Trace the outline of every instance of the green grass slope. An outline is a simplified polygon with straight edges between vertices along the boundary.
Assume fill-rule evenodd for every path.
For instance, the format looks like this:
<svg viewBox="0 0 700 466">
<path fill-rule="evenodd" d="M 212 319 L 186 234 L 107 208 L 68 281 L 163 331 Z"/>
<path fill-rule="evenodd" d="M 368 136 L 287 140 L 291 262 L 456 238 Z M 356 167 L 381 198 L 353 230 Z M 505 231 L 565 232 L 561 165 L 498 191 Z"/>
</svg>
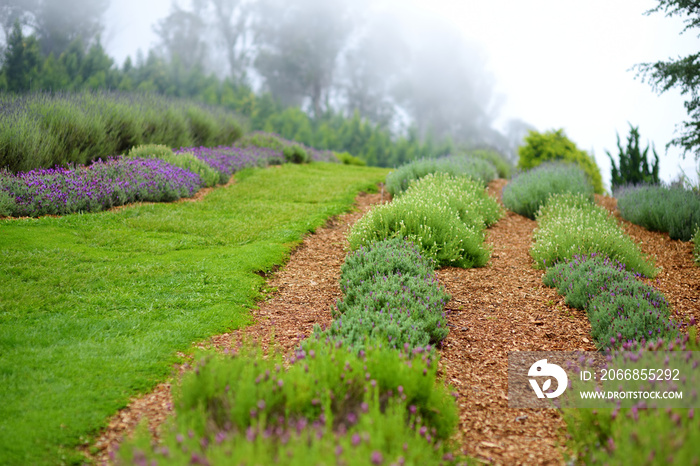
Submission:
<svg viewBox="0 0 700 466">
<path fill-rule="evenodd" d="M 4 464 L 38 464 L 81 463 L 76 447 L 88 441 L 115 411 L 125 406 L 131 396 L 147 391 L 169 375 L 178 351 L 187 351 L 194 341 L 249 324 L 248 310 L 262 295 L 265 280 L 253 272 L 267 270 L 285 261 L 293 244 L 333 215 L 348 209 L 359 190 L 370 190 L 387 175 L 387 170 L 331 164 L 316 163 L 244 171 L 236 175 L 236 184 L 214 190 L 200 202 L 132 206 L 118 211 L 50 218 L 0 221 L 0 400 L 0 461 Z"/>
</svg>

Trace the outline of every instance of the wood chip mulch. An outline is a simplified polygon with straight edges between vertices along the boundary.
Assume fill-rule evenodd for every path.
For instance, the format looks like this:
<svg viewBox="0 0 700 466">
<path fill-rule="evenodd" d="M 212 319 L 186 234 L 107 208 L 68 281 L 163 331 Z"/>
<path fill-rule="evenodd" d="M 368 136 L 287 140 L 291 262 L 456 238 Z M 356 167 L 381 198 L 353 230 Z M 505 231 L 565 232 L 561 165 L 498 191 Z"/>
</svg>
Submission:
<svg viewBox="0 0 700 466">
<path fill-rule="evenodd" d="M 460 424 L 458 439 L 465 453 L 486 464 L 564 464 L 565 425 L 557 410 L 508 409 L 507 364 L 509 351 L 596 351 L 590 337 L 590 326 L 584 312 L 569 308 L 555 290 L 544 286 L 541 279 L 543 271 L 534 269 L 528 252 L 536 222 L 508 211 L 506 216 L 487 231 L 487 243 L 492 249 L 492 257 L 487 266 L 477 269 L 446 268 L 438 271 L 438 278 L 453 298 L 448 304 L 450 332 L 441 349 L 440 373 L 445 382 L 453 385 L 459 394 Z M 235 347 L 245 340 L 257 342 L 266 350 L 272 347 L 287 352 L 312 331 L 314 324 L 327 325 L 331 322 L 330 307 L 341 295 L 338 283 L 341 265 L 347 252 L 345 236 L 350 226 L 375 204 L 388 201 L 385 194 L 363 194 L 357 198 L 357 211 L 332 219 L 327 226 L 308 236 L 283 268 L 269 277 L 268 286 L 277 290 L 252 313 L 256 323 L 235 333 L 216 336 L 199 345 L 221 349 Z M 641 244 L 644 251 L 655 256 L 662 271 L 652 283 L 665 293 L 681 318 L 686 320 L 691 314 L 700 321 L 700 268 L 692 266 L 692 246 L 623 222 L 625 230 Z M 135 401 L 115 416 L 96 444 L 100 452 L 96 457 L 99 463 L 106 463 L 111 450 L 144 416 L 148 418 L 153 433 L 172 411 L 170 384 L 161 384 L 150 394 Z M 489 185 L 490 194 L 499 197 L 506 180 L 496 180 Z M 614 211 L 614 199 L 599 196 L 596 201 Z M 181 374 L 187 366 L 177 368 Z"/>
</svg>

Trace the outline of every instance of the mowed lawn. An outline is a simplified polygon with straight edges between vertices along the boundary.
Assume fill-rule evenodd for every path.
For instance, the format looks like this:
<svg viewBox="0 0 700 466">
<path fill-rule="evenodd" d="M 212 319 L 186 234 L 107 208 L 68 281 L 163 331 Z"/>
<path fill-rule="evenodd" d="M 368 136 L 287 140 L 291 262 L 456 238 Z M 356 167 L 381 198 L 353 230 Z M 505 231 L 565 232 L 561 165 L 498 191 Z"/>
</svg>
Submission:
<svg viewBox="0 0 700 466">
<path fill-rule="evenodd" d="M 126 405 L 131 396 L 143 393 L 170 375 L 177 351 L 189 351 L 193 342 L 251 323 L 248 310 L 264 295 L 264 279 L 255 273 L 283 263 L 293 245 L 328 218 L 349 209 L 357 192 L 374 189 L 389 170 L 319 163 L 246 170 L 236 175 L 236 184 L 215 189 L 199 202 L 132 206 L 117 211 L 52 218 L 0 221 L 0 434 L 0 464 L 42 464 L 81 463 L 84 459 L 75 448 L 91 440 L 112 414 Z"/>
</svg>

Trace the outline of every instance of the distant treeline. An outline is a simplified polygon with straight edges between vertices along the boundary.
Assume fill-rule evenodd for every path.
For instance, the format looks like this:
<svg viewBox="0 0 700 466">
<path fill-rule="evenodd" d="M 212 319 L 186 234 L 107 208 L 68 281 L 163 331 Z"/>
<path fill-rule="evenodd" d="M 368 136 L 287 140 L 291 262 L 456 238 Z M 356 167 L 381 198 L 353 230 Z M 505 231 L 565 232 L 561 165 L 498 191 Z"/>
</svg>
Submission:
<svg viewBox="0 0 700 466">
<path fill-rule="evenodd" d="M 116 67 L 99 42 L 86 49 L 78 38 L 57 58 L 52 55 L 43 58 L 37 39 L 32 36 L 26 37 L 16 27 L 5 52 L 5 59 L 0 70 L 0 89 L 14 93 L 25 93 L 29 91 L 71 92 L 85 90 L 117 90 L 123 93 L 133 92 L 153 93 L 196 100 L 205 104 L 232 110 L 244 118 L 246 129 L 273 132 L 315 148 L 350 153 L 359 157 L 371 165 L 396 166 L 421 157 L 432 157 L 449 153 L 456 149 L 448 138 L 438 142 L 429 135 L 421 141 L 415 130 L 409 130 L 406 136 L 394 137 L 390 131 L 361 118 L 357 112 L 350 119 L 338 112 L 328 111 L 318 118 L 313 118 L 297 107 L 284 108 L 268 93 L 258 96 L 248 86 L 234 83 L 228 79 L 221 80 L 214 75 L 205 76 L 197 69 L 189 71 L 177 63 L 167 63 L 153 54 L 135 66 L 128 59 L 122 68 Z M 7 166 L 9 157 L 5 144 L 0 149 L 0 165 Z M 9 110 L 5 96 L 2 112 L 6 115 Z M 170 143 L 166 140 L 158 141 L 149 139 L 142 142 Z M 51 160 L 47 154 L 35 160 Z M 124 150 L 118 143 L 114 150 Z M 131 99 L 140 107 L 139 99 Z M 26 161 L 20 164 L 25 167 L 30 163 Z"/>
<path fill-rule="evenodd" d="M 350 153 L 373 165 L 394 167 L 416 159 L 439 156 L 458 151 L 450 136 L 443 134 L 436 137 L 431 129 L 421 131 L 414 125 L 397 133 L 386 124 L 374 122 L 357 110 L 351 113 L 325 104 L 319 112 L 305 112 L 297 105 L 289 106 L 269 92 L 257 94 L 244 80 L 228 77 L 222 78 L 213 73 L 206 74 L 201 67 L 185 63 L 177 57 L 166 57 L 154 51 L 133 61 L 129 59 L 119 68 L 103 48 L 98 37 L 86 42 L 80 37 L 76 37 L 60 50 L 45 46 L 42 34 L 28 33 L 17 21 L 7 35 L 6 46 L 1 55 L 0 80 L 0 91 L 18 95 L 41 92 L 60 94 L 89 90 L 117 92 L 124 96 L 131 93 L 142 95 L 146 93 L 181 98 L 229 110 L 240 116 L 245 130 L 258 130 L 276 133 L 315 148 Z M 8 166 L 8 160 L 15 160 L 14 166 L 28 167 L 38 160 L 51 160 L 50 156 L 32 155 L 33 162 L 26 160 L 17 165 L 16 154 L 8 155 L 7 144 L 0 142 L 0 166 Z M 149 139 L 141 142 L 171 143 Z M 114 150 L 122 151 L 118 143 Z M 484 143 L 475 148 L 485 148 Z M 102 150 L 95 156 L 103 156 Z"/>
</svg>

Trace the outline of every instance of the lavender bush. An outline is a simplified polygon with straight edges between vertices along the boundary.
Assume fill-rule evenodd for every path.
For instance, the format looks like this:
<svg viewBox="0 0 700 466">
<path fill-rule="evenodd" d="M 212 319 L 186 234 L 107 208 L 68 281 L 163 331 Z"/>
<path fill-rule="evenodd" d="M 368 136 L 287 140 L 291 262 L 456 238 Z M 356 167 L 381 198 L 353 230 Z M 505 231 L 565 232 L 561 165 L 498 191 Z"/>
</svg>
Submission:
<svg viewBox="0 0 700 466">
<path fill-rule="evenodd" d="M 13 216 L 28 216 L 35 217 L 48 214 L 59 215 L 77 212 L 94 212 L 137 201 L 150 201 L 154 202 L 171 201 L 184 197 L 191 197 L 201 186 L 200 176 L 157 159 L 133 159 L 118 157 L 104 161 L 99 161 L 88 167 L 78 166 L 66 168 L 41 169 L 15 174 L 5 171 L 0 171 L 0 190 L 9 195 L 12 201 L 9 214 Z"/>
<path fill-rule="evenodd" d="M 173 152 L 177 155 L 184 153 L 190 153 L 202 160 L 219 172 L 220 179 L 220 183 L 226 183 L 232 174 L 244 168 L 265 166 L 270 165 L 278 165 L 284 163 L 285 159 L 281 150 L 259 147 L 250 146 L 245 148 L 235 147 L 218 146 L 213 148 L 201 147 L 183 147 Z"/>
<path fill-rule="evenodd" d="M 236 146 L 242 148 L 257 147 L 274 149 L 282 152 L 286 149 L 295 148 L 301 148 L 309 156 L 312 161 L 338 162 L 339 158 L 331 151 L 327 150 L 319 150 L 284 138 L 277 134 L 257 131 L 248 134 L 237 141 Z"/>
<path fill-rule="evenodd" d="M 585 309 L 591 323 L 591 333 L 599 348 L 615 348 L 627 342 L 661 339 L 671 339 L 678 336 L 678 325 L 670 316 L 670 307 L 664 295 L 652 287 L 636 279 L 641 275 L 626 269 L 625 264 L 593 252 L 589 255 L 575 256 L 568 262 L 561 262 L 549 268 L 543 277 L 544 285 L 556 287 L 558 292 L 566 297 L 567 304 L 580 309 Z"/>
</svg>

